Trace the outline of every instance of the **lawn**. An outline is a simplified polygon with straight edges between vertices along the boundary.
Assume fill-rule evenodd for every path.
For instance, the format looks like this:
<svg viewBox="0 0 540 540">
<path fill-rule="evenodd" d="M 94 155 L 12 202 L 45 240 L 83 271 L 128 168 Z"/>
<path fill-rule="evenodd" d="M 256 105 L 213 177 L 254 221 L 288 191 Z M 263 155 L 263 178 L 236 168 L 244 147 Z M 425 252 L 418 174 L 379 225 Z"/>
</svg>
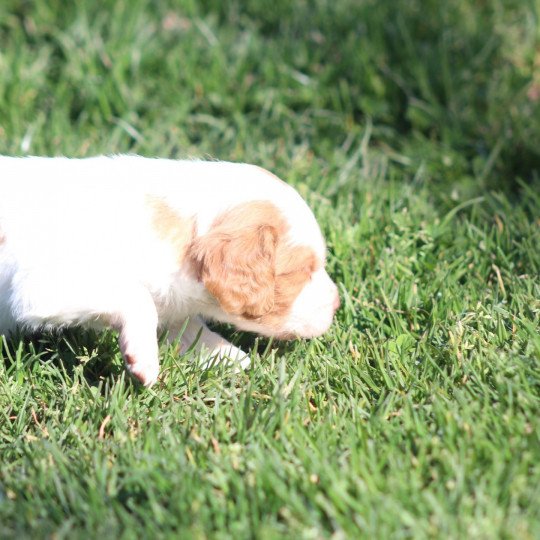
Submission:
<svg viewBox="0 0 540 540">
<path fill-rule="evenodd" d="M 114 334 L 75 332 L 0 340 L 0 538 L 8 538 L 380 538 L 540 538 L 540 5 L 537 0 L 449 0 L 303 0 L 247 1 L 83 0 L 3 0 L 0 6 L 0 153 L 82 156 L 126 152 L 174 158 L 193 157 L 252 162 L 268 168 L 295 186 L 312 206 L 328 241 L 330 273 L 339 285 L 342 305 L 332 330 L 322 338 L 281 345 L 225 329 L 234 341 L 252 348 L 253 368 L 239 375 L 224 367 L 201 372 L 191 356 L 177 357 L 162 344 L 162 381 L 147 391 L 126 378 Z"/>
</svg>

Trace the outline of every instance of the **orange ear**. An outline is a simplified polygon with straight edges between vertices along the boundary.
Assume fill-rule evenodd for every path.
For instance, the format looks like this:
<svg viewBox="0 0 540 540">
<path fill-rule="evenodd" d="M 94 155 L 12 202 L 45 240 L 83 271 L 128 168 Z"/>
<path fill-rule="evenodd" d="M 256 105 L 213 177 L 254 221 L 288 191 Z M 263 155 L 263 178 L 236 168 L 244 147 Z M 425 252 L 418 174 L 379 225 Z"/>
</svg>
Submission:
<svg viewBox="0 0 540 540">
<path fill-rule="evenodd" d="M 198 278 L 203 282 L 207 290 L 215 297 L 226 312 L 252 319 L 268 313 L 274 304 L 276 246 L 278 239 L 278 229 L 276 225 L 281 221 L 274 216 L 277 209 L 270 205 L 275 221 L 269 220 L 267 203 L 250 203 L 238 207 L 226 213 L 217 220 L 208 233 L 197 239 L 192 246 L 192 255 L 197 271 Z"/>
</svg>

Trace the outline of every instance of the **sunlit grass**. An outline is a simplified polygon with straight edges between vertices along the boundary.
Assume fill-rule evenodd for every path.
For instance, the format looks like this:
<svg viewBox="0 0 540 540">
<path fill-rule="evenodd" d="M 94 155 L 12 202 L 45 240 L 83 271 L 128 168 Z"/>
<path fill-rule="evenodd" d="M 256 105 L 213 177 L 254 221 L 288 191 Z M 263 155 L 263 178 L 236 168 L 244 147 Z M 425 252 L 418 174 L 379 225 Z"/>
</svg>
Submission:
<svg viewBox="0 0 540 540">
<path fill-rule="evenodd" d="M 64 537 L 371 538 L 537 538 L 540 534 L 540 337 L 540 215 L 538 91 L 538 23 L 536 2 L 352 1 L 243 2 L 131 1 L 80 2 L 7 0 L 0 7 L 0 153 L 84 156 L 125 151 L 165 157 L 202 157 L 252 162 L 269 168 L 294 185 L 312 205 L 328 241 L 330 272 L 339 285 L 342 304 L 332 331 L 323 338 L 280 346 L 235 333 L 231 339 L 254 346 L 252 369 L 239 375 L 223 367 L 201 372 L 191 357 L 179 357 L 162 345 L 162 380 L 149 391 L 133 385 L 126 377 L 114 335 L 73 331 L 57 336 L 16 337 L 2 343 L 0 369 L 0 537 Z"/>
</svg>

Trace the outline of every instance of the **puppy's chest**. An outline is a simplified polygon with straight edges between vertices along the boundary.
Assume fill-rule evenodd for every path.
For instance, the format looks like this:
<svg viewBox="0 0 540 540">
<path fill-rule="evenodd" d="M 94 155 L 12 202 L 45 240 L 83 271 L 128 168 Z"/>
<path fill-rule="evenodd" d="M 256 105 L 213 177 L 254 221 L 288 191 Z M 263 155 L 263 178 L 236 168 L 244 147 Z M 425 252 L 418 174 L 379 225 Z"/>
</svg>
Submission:
<svg viewBox="0 0 540 540">
<path fill-rule="evenodd" d="M 215 300 L 210 297 L 206 292 L 202 284 L 194 280 L 180 270 L 177 274 L 166 276 L 161 282 L 161 287 L 151 290 L 155 303 L 158 314 L 160 326 L 164 327 L 177 324 L 182 321 L 187 317 L 198 315 L 203 311 L 203 307 L 208 304 L 215 305 Z M 157 285 L 158 281 L 154 283 Z"/>
</svg>

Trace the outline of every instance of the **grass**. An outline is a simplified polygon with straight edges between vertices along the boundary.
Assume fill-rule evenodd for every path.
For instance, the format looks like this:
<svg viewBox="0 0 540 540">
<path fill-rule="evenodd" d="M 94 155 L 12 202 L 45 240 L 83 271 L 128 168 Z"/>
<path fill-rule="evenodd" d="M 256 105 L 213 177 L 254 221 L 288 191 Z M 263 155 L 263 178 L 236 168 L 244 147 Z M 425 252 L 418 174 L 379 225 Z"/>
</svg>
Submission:
<svg viewBox="0 0 540 540">
<path fill-rule="evenodd" d="M 343 304 L 331 333 L 320 339 L 280 346 L 235 333 L 232 339 L 253 344 L 253 369 L 241 375 L 219 368 L 203 373 L 189 356 L 178 358 L 162 345 L 163 382 L 147 391 L 126 380 L 114 335 L 77 332 L 3 340 L 0 357 L 0 537 L 5 538 L 359 538 L 538 538 L 540 534 L 540 229 L 539 4 L 535 1 L 336 0 L 260 2 L 106 0 L 102 1 L 6 0 L 0 5 L 0 153 L 80 156 L 124 151 L 169 157 L 203 156 L 265 165 L 296 186 L 312 205 L 328 240 L 330 269 L 340 288 Z"/>
</svg>

